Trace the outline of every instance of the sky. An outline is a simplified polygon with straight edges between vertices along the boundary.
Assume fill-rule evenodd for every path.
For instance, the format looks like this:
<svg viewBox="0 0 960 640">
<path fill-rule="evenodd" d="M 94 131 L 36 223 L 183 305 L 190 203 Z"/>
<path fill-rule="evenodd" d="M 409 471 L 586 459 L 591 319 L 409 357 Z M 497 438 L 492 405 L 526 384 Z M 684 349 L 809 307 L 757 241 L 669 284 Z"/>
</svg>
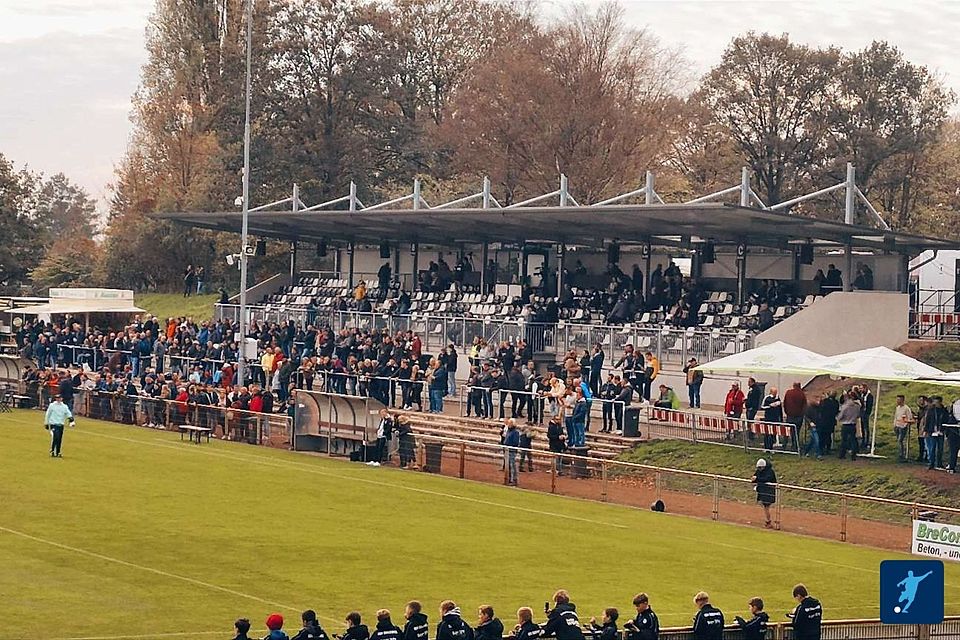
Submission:
<svg viewBox="0 0 960 640">
<path fill-rule="evenodd" d="M 103 204 L 109 196 L 113 173 L 123 156 L 130 133 L 130 99 L 136 89 L 141 65 L 145 62 L 144 33 L 154 0 L 0 0 L 0 152 L 20 166 L 48 174 L 63 172 Z M 861 49 L 875 39 L 887 40 L 899 47 L 910 61 L 927 66 L 960 96 L 960 56 L 956 56 L 955 37 L 960 28 L 960 0 L 845 0 L 841 2 L 820 0 L 787 1 L 719 0 L 622 0 L 630 25 L 648 28 L 668 46 L 680 48 L 697 76 L 715 64 L 732 37 L 746 31 L 788 33 L 792 40 L 818 46 L 833 44 L 849 50 Z M 544 0 L 541 5 L 544 15 L 557 15 L 573 0 Z"/>
</svg>

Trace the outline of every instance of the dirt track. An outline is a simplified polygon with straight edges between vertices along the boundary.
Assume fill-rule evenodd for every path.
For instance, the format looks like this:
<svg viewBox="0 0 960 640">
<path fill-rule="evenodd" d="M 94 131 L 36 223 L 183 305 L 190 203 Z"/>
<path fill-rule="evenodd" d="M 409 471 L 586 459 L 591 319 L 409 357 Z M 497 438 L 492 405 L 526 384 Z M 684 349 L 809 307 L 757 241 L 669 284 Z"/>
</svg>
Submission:
<svg viewBox="0 0 960 640">
<path fill-rule="evenodd" d="M 906 552 L 910 537 L 909 514 L 905 514 L 904 526 L 848 516 L 846 541 L 853 543 Z M 780 510 L 780 530 L 837 541 L 841 539 L 841 516 L 786 507 Z M 652 477 L 610 478 L 607 483 L 606 502 L 647 509 L 656 499 L 656 488 Z M 714 503 L 712 495 L 697 495 L 667 490 L 662 490 L 660 494 L 668 513 L 676 513 L 709 519 L 713 519 Z M 720 499 L 718 506 L 716 520 L 750 526 L 763 527 L 764 517 L 759 504 Z M 575 479 L 568 476 L 556 477 L 555 494 L 600 501 L 603 483 L 600 478 L 594 477 Z M 471 459 L 469 455 L 464 464 L 463 478 L 495 484 L 504 484 L 504 475 L 497 461 L 488 459 Z M 519 473 L 519 487 L 550 493 L 553 479 L 545 463 L 537 463 L 535 471 Z M 457 455 L 443 455 L 442 476 L 460 476 L 460 461 Z"/>
</svg>

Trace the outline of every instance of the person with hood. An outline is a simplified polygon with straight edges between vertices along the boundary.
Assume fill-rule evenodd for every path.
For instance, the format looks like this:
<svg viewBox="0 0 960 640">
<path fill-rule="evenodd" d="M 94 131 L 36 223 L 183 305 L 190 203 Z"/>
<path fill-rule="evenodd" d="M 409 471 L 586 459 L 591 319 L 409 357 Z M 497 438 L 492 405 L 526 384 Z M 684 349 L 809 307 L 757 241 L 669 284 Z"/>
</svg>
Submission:
<svg viewBox="0 0 960 640">
<path fill-rule="evenodd" d="M 406 620 L 403 631 L 403 640 L 428 640 L 428 634 L 429 628 L 427 616 L 422 613 L 422 604 L 418 601 L 414 600 L 406 604 L 404 616 Z"/>
<path fill-rule="evenodd" d="M 517 611 L 518 623 L 510 637 L 513 640 L 537 640 L 541 635 L 542 631 L 540 626 L 536 623 L 532 621 L 533 613 L 532 609 L 528 607 L 522 607 Z"/>
<path fill-rule="evenodd" d="M 765 515 L 765 528 L 772 528 L 772 522 L 770 508 L 776 501 L 776 486 L 777 479 L 771 463 L 761 457 L 756 463 L 755 473 L 750 481 L 756 485 L 757 501 L 762 507 Z"/>
<path fill-rule="evenodd" d="M 742 640 L 765 640 L 766 636 L 769 617 L 767 613 L 763 611 L 764 605 L 763 600 L 758 597 L 753 597 L 748 602 L 752 618 L 748 621 L 739 616 L 734 617 L 741 631 Z"/>
<path fill-rule="evenodd" d="M 557 454 L 565 452 L 567 447 L 566 436 L 559 416 L 555 416 L 550 419 L 547 429 L 548 446 L 550 451 Z M 557 475 L 563 475 L 563 458 L 559 456 L 555 456 L 555 466 Z"/>
<path fill-rule="evenodd" d="M 793 640 L 821 640 L 822 605 L 818 600 L 809 595 L 806 587 L 802 583 L 796 585 L 793 590 L 793 597 L 799 603 L 792 614 L 787 614 L 793 621 Z"/>
<path fill-rule="evenodd" d="M 501 621 L 495 617 L 493 606 L 488 605 L 482 605 L 478 611 L 478 625 L 474 633 L 475 640 L 502 640 L 503 636 L 504 627 Z"/>
<path fill-rule="evenodd" d="M 649 596 L 645 593 L 641 592 L 634 597 L 633 602 L 637 612 L 637 616 L 631 621 L 628 621 L 625 625 L 628 640 L 658 640 L 660 630 L 658 617 L 649 604 Z"/>
<path fill-rule="evenodd" d="M 440 608 L 441 621 L 438 623 L 436 636 L 436 640 L 474 640 L 474 634 L 473 630 L 467 623 L 463 621 L 460 609 L 453 601 L 447 600 L 441 603 Z"/>
<path fill-rule="evenodd" d="M 547 613 L 547 621 L 542 630 L 542 637 L 554 637 L 558 640 L 584 640 L 584 636 L 576 610 L 575 604 L 571 603 L 568 592 L 561 589 L 556 592 L 553 597 L 555 607 Z"/>
<path fill-rule="evenodd" d="M 506 427 L 503 438 L 505 462 L 505 466 L 507 473 L 507 484 L 511 486 L 517 486 L 518 482 L 518 449 L 520 445 L 520 433 L 517 427 L 516 419 L 510 417 L 506 422 Z"/>
<path fill-rule="evenodd" d="M 377 611 L 377 625 L 375 630 L 369 640 L 401 640 L 403 633 L 401 629 L 392 623 L 390 611 L 386 609 L 381 609 Z"/>
<path fill-rule="evenodd" d="M 278 613 L 273 613 L 268 616 L 266 620 L 266 625 L 269 633 L 263 640 L 289 640 L 288 636 L 282 629 L 284 622 L 283 616 Z"/>
<path fill-rule="evenodd" d="M 320 627 L 316 613 L 312 610 L 307 610 L 302 613 L 302 617 L 303 628 L 294 636 L 292 640 L 329 640 L 325 631 Z"/>
<path fill-rule="evenodd" d="M 250 621 L 245 618 L 240 618 L 235 621 L 234 625 L 236 632 L 236 634 L 233 640 L 249 640 Z"/>
<path fill-rule="evenodd" d="M 617 626 L 617 621 L 619 617 L 619 611 L 615 608 L 608 608 L 604 610 L 604 615 L 602 620 L 602 624 L 598 625 L 595 617 L 590 619 L 590 629 L 593 633 L 594 640 L 617 640 L 619 637 Z"/>
<path fill-rule="evenodd" d="M 722 612 L 709 603 L 709 596 L 706 592 L 700 591 L 695 596 L 694 601 L 699 610 L 693 620 L 693 636 L 694 640 L 722 640 L 724 628 L 724 617 Z"/>
<path fill-rule="evenodd" d="M 370 637 L 368 627 L 361 622 L 361 616 L 359 612 L 354 611 L 347 614 L 345 621 L 347 624 L 347 628 L 344 634 L 337 637 L 341 640 L 368 640 Z"/>
</svg>

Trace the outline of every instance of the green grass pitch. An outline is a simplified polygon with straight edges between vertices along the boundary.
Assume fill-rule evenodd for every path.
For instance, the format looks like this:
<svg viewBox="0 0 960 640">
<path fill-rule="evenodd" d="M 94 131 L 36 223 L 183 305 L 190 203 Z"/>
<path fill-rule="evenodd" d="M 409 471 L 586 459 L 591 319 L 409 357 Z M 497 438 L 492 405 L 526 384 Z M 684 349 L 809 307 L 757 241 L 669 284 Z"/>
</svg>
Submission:
<svg viewBox="0 0 960 640">
<path fill-rule="evenodd" d="M 17 411 L 0 416 L 0 639 L 130 636 L 158 637 L 189 632 L 200 637 L 227 637 L 235 617 L 246 616 L 260 629 L 268 612 L 281 611 L 295 627 L 300 609 L 316 608 L 328 632 L 341 632 L 343 615 L 357 608 L 370 622 L 377 607 L 391 608 L 399 621 L 405 600 L 421 599 L 433 624 L 440 599 L 455 598 L 472 622 L 478 605 L 490 603 L 510 627 L 517 607 L 528 604 L 538 611 L 556 588 L 568 588 L 584 619 L 612 605 L 629 614 L 634 593 L 646 590 L 664 625 L 687 625 L 693 614 L 692 594 L 704 588 L 731 619 L 752 595 L 762 596 L 774 621 L 784 621 L 794 582 L 804 582 L 823 602 L 827 619 L 878 616 L 878 562 L 898 555 L 857 546 L 541 494 L 232 443 L 186 444 L 177 435 L 83 419 L 65 434 L 64 459 L 51 459 L 40 412 Z M 960 566 L 947 565 L 948 601 L 960 585 Z M 960 602 L 948 602 L 948 613 L 960 613 Z"/>
</svg>

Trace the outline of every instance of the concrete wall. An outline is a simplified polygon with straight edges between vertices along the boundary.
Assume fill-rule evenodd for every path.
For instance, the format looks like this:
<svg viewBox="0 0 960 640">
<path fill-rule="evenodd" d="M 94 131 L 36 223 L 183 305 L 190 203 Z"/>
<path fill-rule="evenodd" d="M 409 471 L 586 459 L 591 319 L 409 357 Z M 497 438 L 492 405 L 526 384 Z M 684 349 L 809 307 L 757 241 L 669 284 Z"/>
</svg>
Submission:
<svg viewBox="0 0 960 640">
<path fill-rule="evenodd" d="M 758 336 L 756 342 L 757 346 L 781 341 L 826 355 L 832 355 L 882 345 L 894 350 L 908 341 L 909 295 L 891 292 L 857 291 L 833 293 L 781 322 Z"/>
</svg>

